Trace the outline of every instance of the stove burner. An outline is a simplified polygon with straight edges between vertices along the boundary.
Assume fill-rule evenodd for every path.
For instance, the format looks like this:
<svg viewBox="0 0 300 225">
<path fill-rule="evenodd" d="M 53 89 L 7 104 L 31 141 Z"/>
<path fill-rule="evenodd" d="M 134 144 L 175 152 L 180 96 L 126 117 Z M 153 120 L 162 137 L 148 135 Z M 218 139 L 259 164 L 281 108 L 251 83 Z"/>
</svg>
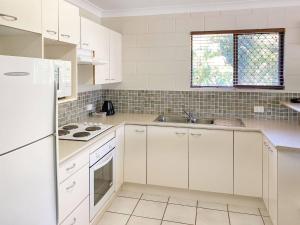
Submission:
<svg viewBox="0 0 300 225">
<path fill-rule="evenodd" d="M 64 136 L 70 133 L 68 130 L 58 130 L 58 135 L 60 136 Z"/>
<path fill-rule="evenodd" d="M 66 130 L 71 130 L 76 129 L 79 127 L 76 125 L 66 125 L 68 126 L 64 126 L 63 129 Z"/>
<path fill-rule="evenodd" d="M 86 137 L 90 135 L 90 133 L 88 132 L 78 132 L 74 134 L 73 133 L 73 137 L 78 138 L 82 137 Z"/>
<path fill-rule="evenodd" d="M 92 127 L 88 127 L 84 130 L 89 131 L 94 131 L 101 130 L 101 127 L 95 126 L 90 126 Z"/>
</svg>

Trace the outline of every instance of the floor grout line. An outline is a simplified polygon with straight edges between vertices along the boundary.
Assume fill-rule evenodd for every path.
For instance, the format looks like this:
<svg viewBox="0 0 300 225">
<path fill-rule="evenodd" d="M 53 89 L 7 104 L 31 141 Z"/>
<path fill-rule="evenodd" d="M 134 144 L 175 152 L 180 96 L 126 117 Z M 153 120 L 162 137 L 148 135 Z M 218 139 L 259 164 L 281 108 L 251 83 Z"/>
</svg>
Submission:
<svg viewBox="0 0 300 225">
<path fill-rule="evenodd" d="M 198 210 L 198 201 L 197 199 L 196 206 L 196 214 L 195 221 L 195 225 L 197 224 Z"/>
<path fill-rule="evenodd" d="M 227 212 L 229 225 L 231 225 L 230 213 L 229 210 L 229 204 L 225 204 L 227 205 Z"/>
<path fill-rule="evenodd" d="M 125 225 L 127 225 L 133 215 L 133 214 L 139 203 L 140 202 L 143 195 L 143 193 L 142 193 L 134 208 L 132 211 L 132 212 L 129 217 Z"/>
<path fill-rule="evenodd" d="M 163 221 L 167 208 L 169 204 L 170 198 L 171 198 L 169 195 L 168 200 L 169 201 L 167 201 L 165 209 L 162 217 L 160 225 L 162 225 Z"/>
</svg>

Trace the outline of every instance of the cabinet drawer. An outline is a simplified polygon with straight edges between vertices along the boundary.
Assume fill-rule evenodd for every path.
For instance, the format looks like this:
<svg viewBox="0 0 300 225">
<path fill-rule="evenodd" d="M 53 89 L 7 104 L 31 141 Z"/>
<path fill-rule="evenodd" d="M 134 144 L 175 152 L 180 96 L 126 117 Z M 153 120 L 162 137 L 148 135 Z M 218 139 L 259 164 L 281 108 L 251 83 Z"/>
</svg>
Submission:
<svg viewBox="0 0 300 225">
<path fill-rule="evenodd" d="M 89 169 L 88 165 L 86 165 L 80 170 L 72 176 L 65 181 L 59 185 L 59 213 L 60 221 L 61 221 L 69 215 L 79 204 L 82 201 L 89 195 Z"/>
<path fill-rule="evenodd" d="M 86 198 L 71 215 L 70 215 L 60 224 L 63 225 L 88 225 L 89 223 L 89 198 Z"/>
<path fill-rule="evenodd" d="M 76 155 L 72 158 L 63 163 L 59 166 L 59 180 L 60 184 L 62 182 L 73 174 L 85 165 L 89 163 L 89 151 L 82 151 L 82 152 Z"/>
</svg>

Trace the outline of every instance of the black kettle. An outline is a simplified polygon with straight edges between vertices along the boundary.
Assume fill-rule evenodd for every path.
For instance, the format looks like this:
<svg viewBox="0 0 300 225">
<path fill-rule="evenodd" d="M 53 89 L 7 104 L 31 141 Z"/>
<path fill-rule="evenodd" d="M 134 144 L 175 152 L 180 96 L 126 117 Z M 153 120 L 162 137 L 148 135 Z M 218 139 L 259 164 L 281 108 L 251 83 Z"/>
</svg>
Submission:
<svg viewBox="0 0 300 225">
<path fill-rule="evenodd" d="M 114 107 L 112 101 L 104 101 L 104 103 L 102 107 L 102 112 L 106 112 L 107 117 L 108 116 L 116 114 L 115 113 Z"/>
</svg>

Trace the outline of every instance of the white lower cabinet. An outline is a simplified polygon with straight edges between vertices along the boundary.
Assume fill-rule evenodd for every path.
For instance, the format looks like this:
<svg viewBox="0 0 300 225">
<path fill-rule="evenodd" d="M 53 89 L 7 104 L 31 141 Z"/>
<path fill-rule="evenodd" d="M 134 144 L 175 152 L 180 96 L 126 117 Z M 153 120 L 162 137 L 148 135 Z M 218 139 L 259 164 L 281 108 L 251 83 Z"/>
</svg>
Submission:
<svg viewBox="0 0 300 225">
<path fill-rule="evenodd" d="M 148 184 L 180 188 L 188 188 L 188 129 L 184 128 L 162 127 L 148 126 L 147 137 L 147 182 Z"/>
<path fill-rule="evenodd" d="M 116 165 L 115 182 L 116 186 L 115 190 L 118 191 L 121 187 L 124 181 L 124 140 L 125 136 L 124 130 L 124 126 L 120 126 L 116 131 Z"/>
<path fill-rule="evenodd" d="M 214 130 L 194 129 L 190 129 L 189 134 L 189 188 L 193 190 L 233 194 L 233 131 Z M 176 172 L 172 175 L 175 176 Z"/>
<path fill-rule="evenodd" d="M 273 223 L 273 225 L 277 225 L 278 223 L 278 178 L 278 163 L 277 165 L 278 156 L 277 149 L 270 145 L 269 148 L 269 213 Z"/>
<path fill-rule="evenodd" d="M 147 128 L 146 126 L 126 125 L 125 128 L 125 145 L 124 168 L 124 181 L 134 183 L 146 184 L 146 147 L 147 139 L 146 141 Z"/>
<path fill-rule="evenodd" d="M 59 185 L 59 221 L 61 222 L 72 213 L 72 212 L 89 194 L 89 168 L 88 164 L 87 164 L 77 172 L 60 184 Z"/>
<path fill-rule="evenodd" d="M 262 181 L 263 170 L 262 161 L 262 148 L 263 142 L 261 133 L 255 132 L 247 132 L 235 131 L 234 134 L 234 195 L 240 195 L 254 197 L 262 198 L 262 190 L 263 186 Z"/>
<path fill-rule="evenodd" d="M 263 200 L 267 209 L 269 209 L 269 151 L 268 146 L 269 146 L 267 141 L 265 140 L 264 139 L 263 146 Z"/>
<path fill-rule="evenodd" d="M 62 225 L 88 225 L 89 223 L 89 198 L 86 198 L 66 219 L 60 224 Z"/>
<path fill-rule="evenodd" d="M 266 206 L 268 210 L 270 216 L 273 223 L 273 225 L 277 225 L 278 223 L 278 168 L 278 153 L 276 148 L 271 145 L 267 139 L 265 139 L 263 143 L 263 166 L 264 170 L 263 173 L 263 199 Z"/>
</svg>

